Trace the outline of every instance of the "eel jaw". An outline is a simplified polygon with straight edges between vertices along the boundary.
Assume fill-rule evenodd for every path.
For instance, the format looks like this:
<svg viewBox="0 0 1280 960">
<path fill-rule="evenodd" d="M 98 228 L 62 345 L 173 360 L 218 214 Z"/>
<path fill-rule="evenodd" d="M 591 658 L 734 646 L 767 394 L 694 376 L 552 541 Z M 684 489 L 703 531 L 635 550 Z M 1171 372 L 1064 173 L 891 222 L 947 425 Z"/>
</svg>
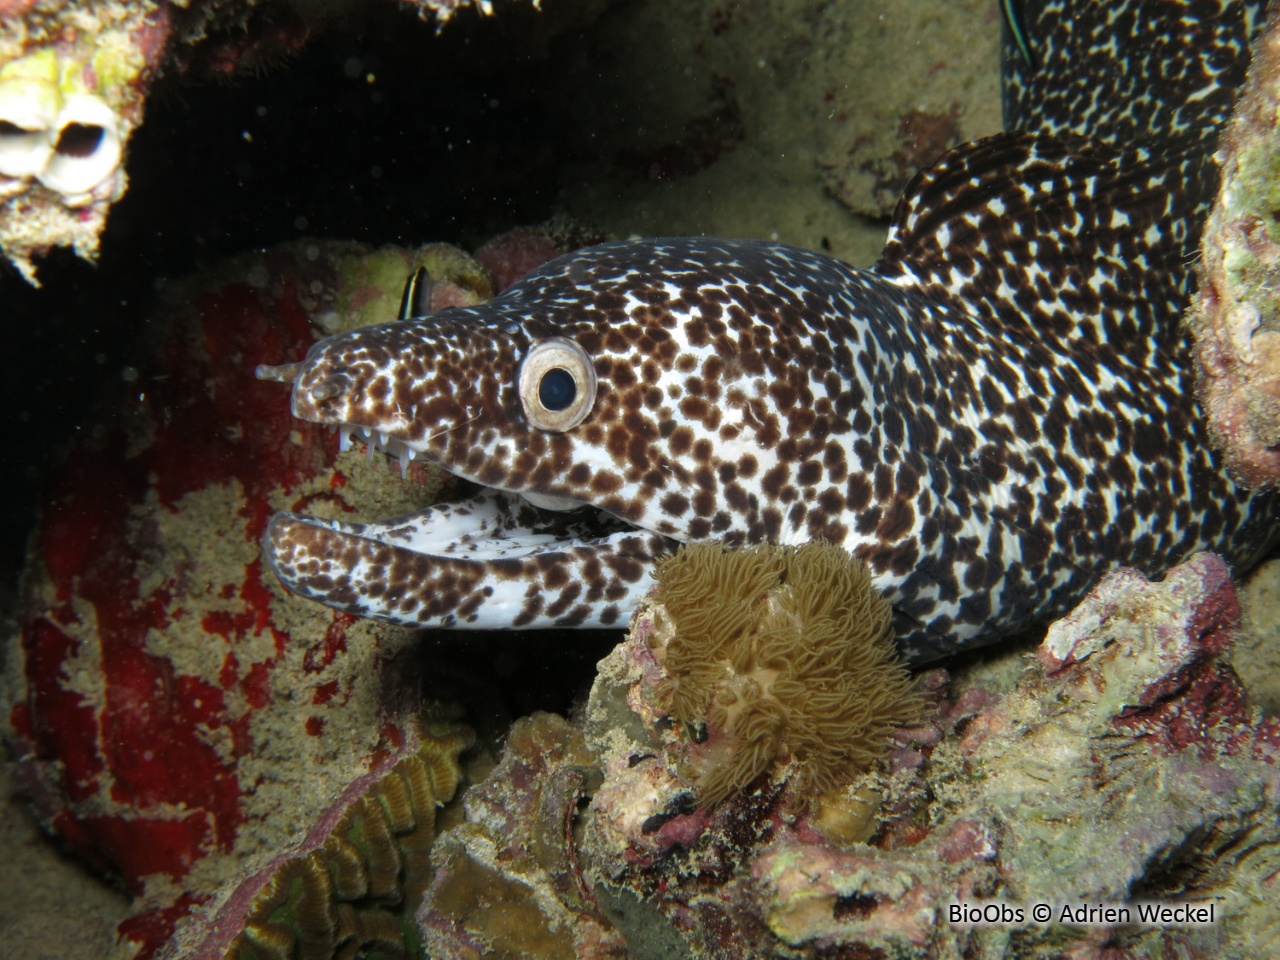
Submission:
<svg viewBox="0 0 1280 960">
<path fill-rule="evenodd" d="M 415 627 L 486 629 L 622 626 L 651 585 L 652 562 L 674 548 L 670 540 L 631 526 L 588 507 L 593 515 L 550 513 L 502 491 L 486 489 L 467 501 L 434 506 L 416 514 L 383 523 L 350 523 L 279 512 L 270 521 L 263 538 L 264 558 L 280 580 L 290 591 L 348 613 Z"/>
<path fill-rule="evenodd" d="M 622 626 L 650 587 L 653 561 L 675 548 L 671 539 L 636 527 L 589 505 L 559 496 L 483 488 L 474 498 L 458 503 L 438 504 L 416 514 L 380 523 L 352 523 L 278 512 L 269 523 L 262 540 L 264 558 L 284 586 L 294 593 L 351 614 L 416 627 L 489 629 Z M 257 378 L 293 383 L 292 413 L 300 419 L 336 428 L 341 451 L 350 449 L 355 437 L 400 462 L 403 474 L 413 459 L 424 458 L 467 480 L 475 480 L 439 462 L 438 433 L 411 440 L 396 436 L 395 424 L 383 429 L 350 422 L 347 417 L 367 417 L 349 404 L 353 374 L 327 366 L 314 352 L 300 363 L 258 368 Z"/>
</svg>

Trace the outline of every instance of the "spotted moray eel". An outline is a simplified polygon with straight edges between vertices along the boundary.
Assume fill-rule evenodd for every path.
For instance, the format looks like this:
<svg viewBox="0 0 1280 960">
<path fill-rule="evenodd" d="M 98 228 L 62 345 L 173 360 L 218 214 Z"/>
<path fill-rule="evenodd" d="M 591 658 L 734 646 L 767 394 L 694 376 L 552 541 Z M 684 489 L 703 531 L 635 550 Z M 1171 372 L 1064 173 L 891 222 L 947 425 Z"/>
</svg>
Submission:
<svg viewBox="0 0 1280 960">
<path fill-rule="evenodd" d="M 650 585 L 653 561 L 682 542 L 835 541 L 866 561 L 896 607 L 899 645 L 910 662 L 925 663 L 1063 613 L 1111 567 L 1127 564 L 1156 576 L 1197 550 L 1216 550 L 1242 569 L 1275 542 L 1278 498 L 1237 487 L 1207 445 L 1179 319 L 1189 299 L 1197 224 L 1213 183 L 1206 149 L 1243 75 L 1256 4 L 1191 2 L 1020 5 L 1020 46 L 1036 50 L 1034 62 L 1006 41 L 1004 94 L 1009 133 L 957 147 L 918 177 L 899 204 L 881 260 L 869 270 L 779 243 L 675 237 L 603 244 L 552 260 L 489 303 L 367 328 L 318 341 L 303 362 L 259 374 L 292 381 L 295 416 L 363 435 L 393 456 L 423 458 L 481 487 L 472 498 L 385 523 L 349 523 L 281 513 L 263 538 L 267 561 L 289 590 L 345 611 L 400 623 L 451 628 L 532 628 L 622 625 Z"/>
</svg>

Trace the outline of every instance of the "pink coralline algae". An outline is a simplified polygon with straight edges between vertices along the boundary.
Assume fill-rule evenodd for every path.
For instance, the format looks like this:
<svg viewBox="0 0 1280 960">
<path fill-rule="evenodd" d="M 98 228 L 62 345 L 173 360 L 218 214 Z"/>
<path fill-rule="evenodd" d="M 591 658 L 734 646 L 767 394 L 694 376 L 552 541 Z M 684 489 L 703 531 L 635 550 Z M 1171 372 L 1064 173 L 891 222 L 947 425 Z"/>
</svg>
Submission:
<svg viewBox="0 0 1280 960">
<path fill-rule="evenodd" d="M 489 781 L 483 808 L 469 807 L 467 828 L 445 836 L 453 851 L 433 884 L 436 910 L 423 915 L 429 940 L 443 926 L 439 891 L 474 880 L 479 857 L 498 883 L 519 885 L 531 917 L 578 916 L 611 923 L 637 956 L 849 958 L 1048 957 L 1095 958 L 1273 956 L 1280 947 L 1280 859 L 1280 724 L 1252 713 L 1229 658 L 1240 607 L 1226 566 L 1213 555 L 1198 555 L 1155 584 L 1128 569 L 1107 576 L 1072 614 L 1055 624 L 1016 680 L 998 685 L 935 670 L 918 678 L 919 689 L 936 704 L 926 724 L 898 732 L 896 749 L 877 769 L 819 797 L 797 796 L 787 768 L 776 768 L 733 797 L 707 808 L 678 776 L 677 758 L 689 733 L 673 727 L 663 709 L 663 671 L 653 654 L 654 632 L 670 628 L 656 599 L 640 610 L 629 639 L 604 660 L 583 719 L 581 746 L 572 727 L 539 743 L 522 735 L 514 769 L 576 771 L 575 788 L 550 796 L 538 775 Z M 503 816 L 549 823 L 551 842 L 526 843 L 516 869 L 492 830 Z M 1143 921 L 1137 904 L 1166 905 L 1168 920 Z M 1048 920 L 1032 915 L 1036 903 L 1049 907 Z"/>
<path fill-rule="evenodd" d="M 501 292 L 541 264 L 568 251 L 569 247 L 556 240 L 542 227 L 523 227 L 510 230 L 488 241 L 476 250 L 475 256 L 489 271 L 494 281 L 495 291 Z"/>
</svg>

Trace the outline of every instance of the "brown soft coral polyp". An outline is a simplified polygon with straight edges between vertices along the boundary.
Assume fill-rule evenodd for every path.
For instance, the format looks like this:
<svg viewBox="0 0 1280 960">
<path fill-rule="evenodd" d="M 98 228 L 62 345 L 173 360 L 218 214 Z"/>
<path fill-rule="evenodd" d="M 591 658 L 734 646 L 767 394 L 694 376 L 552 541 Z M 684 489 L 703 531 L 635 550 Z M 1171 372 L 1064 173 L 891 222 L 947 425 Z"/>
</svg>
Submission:
<svg viewBox="0 0 1280 960">
<path fill-rule="evenodd" d="M 791 548 L 764 544 L 735 551 L 707 543 L 687 545 L 661 563 L 656 573 L 658 596 L 674 629 L 655 633 L 655 652 L 667 672 L 671 716 L 699 732 L 681 764 L 681 775 L 694 785 L 704 803 L 716 803 L 746 786 L 775 762 L 789 757 L 795 764 L 794 785 L 801 796 L 829 789 L 888 753 L 892 729 L 918 720 L 923 705 L 897 655 L 892 636 L 890 603 L 874 589 L 866 566 L 839 547 L 820 542 Z"/>
</svg>

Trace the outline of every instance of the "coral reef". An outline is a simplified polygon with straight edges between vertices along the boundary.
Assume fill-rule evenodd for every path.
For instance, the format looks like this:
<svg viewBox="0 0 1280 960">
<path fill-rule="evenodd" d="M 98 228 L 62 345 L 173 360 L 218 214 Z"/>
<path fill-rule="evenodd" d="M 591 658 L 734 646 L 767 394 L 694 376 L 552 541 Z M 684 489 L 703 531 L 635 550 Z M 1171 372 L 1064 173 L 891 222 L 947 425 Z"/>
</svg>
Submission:
<svg viewBox="0 0 1280 960">
<path fill-rule="evenodd" d="M 1267 28 L 1256 44 L 1247 82 L 1220 144 L 1222 178 L 1218 197 L 1205 226 L 1199 268 L 1199 289 L 1187 316 L 1196 340 L 1195 353 L 1200 398 L 1208 414 L 1213 443 L 1222 449 L 1232 470 L 1248 485 L 1269 486 L 1280 482 L 1280 230 L 1274 214 L 1280 201 L 1280 151 L 1275 134 L 1280 107 L 1280 7 L 1271 4 Z"/>
<path fill-rule="evenodd" d="M 624 941 L 600 910 L 591 891 L 583 885 L 577 835 L 579 811 L 599 782 L 599 772 L 579 730 L 555 714 L 539 713 L 515 722 L 508 736 L 502 760 L 485 781 L 469 790 L 463 799 L 467 822 L 443 834 L 432 857 L 439 869 L 417 915 L 428 957 L 490 956 L 504 958 L 627 957 Z"/>
<path fill-rule="evenodd" d="M 167 286 L 151 328 L 155 341 L 151 362 L 133 371 L 70 458 L 41 518 L 24 581 L 19 632 L 6 651 L 2 695 L 7 738 L 17 754 L 19 780 L 44 824 L 96 867 L 120 878 L 138 897 L 139 915 L 122 926 L 122 937 L 153 949 L 187 907 L 219 890 L 244 862 L 315 820 L 338 792 L 380 753 L 397 750 L 422 703 L 410 632 L 357 621 L 292 600 L 262 573 L 257 541 L 272 510 L 299 504 L 341 515 L 358 510 L 406 512 L 436 497 L 442 478 L 414 463 L 406 485 L 396 469 L 366 461 L 362 451 L 339 455 L 337 438 L 295 423 L 280 392 L 251 378 L 254 364 L 297 355 L 341 313 L 378 321 L 395 315 L 405 272 L 421 262 L 435 277 L 431 303 L 472 302 L 489 290 L 483 267 L 452 248 L 384 252 L 327 241 L 302 241 L 225 262 L 202 276 Z"/>
<path fill-rule="evenodd" d="M 746 790 L 709 809 L 680 776 L 689 733 L 670 724 L 670 682 L 654 654 L 652 609 L 605 665 L 583 724 L 538 714 L 513 730 L 503 767 L 470 798 L 469 823 L 445 835 L 420 934 L 443 957 L 483 948 L 499 956 L 1000 956 L 1274 956 L 1276 884 L 1276 724 L 1250 715 L 1225 661 L 1234 605 L 1219 568 L 1200 565 L 1155 586 L 1126 575 L 1101 588 L 1009 691 L 977 671 L 921 678 L 940 710 L 925 726 L 900 732 L 887 759 L 820 797 L 797 796 L 788 764 L 775 764 Z M 50 508 L 27 586 L 23 644 L 11 643 L 1 698 L 22 749 L 24 783 L 82 852 L 144 890 L 121 951 L 153 950 L 201 895 L 186 935 L 196 941 L 225 896 L 243 905 L 257 865 L 331 817 L 409 750 L 418 698 L 383 679 L 414 665 L 404 634 L 291 604 L 252 565 L 253 530 L 266 504 L 384 515 L 433 496 L 385 469 L 288 419 L 279 391 L 250 381 L 252 365 L 292 358 L 308 323 L 326 331 L 391 317 L 412 256 L 309 241 L 294 249 L 242 257 L 199 284 L 168 285 L 157 367 L 132 372 L 129 400 L 143 408 L 133 430 L 91 426 Z M 567 59 L 561 103 L 613 138 L 599 156 L 618 178 L 573 168 L 570 205 L 616 230 L 776 235 L 866 261 L 882 247 L 877 224 L 852 237 L 842 208 L 814 199 L 820 181 L 842 206 L 877 212 L 889 184 L 937 142 L 995 129 L 994 31 L 925 29 L 923 17 L 994 18 L 992 4 L 919 5 L 665 3 L 624 5 Z M 195 78 L 252 73 L 305 40 L 305 25 L 231 27 L 212 49 L 175 51 L 169 6 L 103 4 L 54 18 L 59 3 L 21 0 L 0 19 L 0 68 L 39 74 L 41 50 L 54 49 L 60 78 L 106 40 L 139 47 L 146 67 L 97 98 L 115 109 L 119 148 L 126 149 L 162 49 Z M 947 897 L 1030 898 L 1034 880 L 1071 896 L 1214 897 L 1231 910 L 1213 928 L 1150 930 L 1062 926 L 950 926 Z M 51 127 L 34 96 L 30 126 L 0 127 L 0 149 L 29 159 L 1 179 L 0 243 L 24 271 L 52 243 L 92 256 L 108 201 L 72 207 L 37 176 Z M 81 919 L 82 903 L 47 901 L 44 929 L 16 899 L 0 925 L 16 952 L 52 950 L 43 938 Z M 432 307 L 486 294 L 485 274 L 464 262 L 430 269 Z M 545 238 L 527 234 L 479 256 L 501 289 Z M 444 21 L 472 0 L 423 0 Z M 636 156 L 674 178 L 637 183 Z M 181 7 L 214 31 L 210 3 Z M 613 89 L 659 105 L 632 111 Z M 1146 651 L 1132 682 L 1125 650 Z M 884 75 L 912 78 L 887 90 Z"/>
<path fill-rule="evenodd" d="M 607 919 L 633 957 L 1004 957 L 1271 956 L 1280 948 L 1280 926 L 1271 906 L 1280 894 L 1280 725 L 1253 712 L 1228 660 L 1240 610 L 1229 572 L 1217 557 L 1200 554 L 1155 584 L 1128 569 L 1109 575 L 1072 614 L 1053 625 L 1032 659 L 1005 681 L 978 666 L 957 679 L 938 669 L 917 678 L 935 707 L 926 723 L 897 732 L 895 748 L 878 766 L 817 797 L 799 795 L 784 766 L 713 807 L 702 806 L 681 780 L 670 743 L 669 682 L 651 644 L 669 616 L 655 602 L 640 611 L 629 639 L 604 660 L 579 730 L 546 716 L 527 722 L 467 813 L 468 823 L 442 836 L 437 849 L 447 849 L 419 920 L 450 957 L 493 946 L 502 957 L 585 955 L 555 920 L 587 923 L 608 957 L 617 941 L 596 928 Z M 531 932 L 524 944 L 483 907 L 509 903 Z M 1138 904 L 1160 904 L 1165 916 L 1140 914 Z"/>
<path fill-rule="evenodd" d="M 245 878 L 187 919 L 158 957 L 284 960 L 291 957 L 330 958 L 375 955 L 388 959 L 421 956 L 421 946 L 412 914 L 432 876 L 431 848 L 436 836 L 436 811 L 453 798 L 463 775 L 458 756 L 475 742 L 470 730 L 456 723 L 437 721 L 413 730 L 400 751 L 375 763 L 370 771 L 356 778 L 314 824 L 296 851 L 274 856 L 261 870 L 245 869 Z"/>
<path fill-rule="evenodd" d="M 1239 605 L 1227 570 L 1218 558 L 1202 554 L 1154 585 L 1128 569 L 1107 577 L 1077 610 L 1051 627 L 1035 659 L 1011 691 L 998 698 L 976 687 L 957 699 L 939 722 L 943 737 L 882 819 L 875 850 L 852 850 L 807 860 L 807 845 L 787 837 L 762 853 L 752 867 L 757 892 L 769 900 L 765 921 L 786 943 L 909 949 L 911 955 L 1052 956 L 1133 956 L 1173 950 L 1187 956 L 1268 956 L 1276 950 L 1280 928 L 1258 905 L 1275 899 L 1280 786 L 1276 723 L 1252 716 L 1227 658 Z M 1216 903 L 1215 924 L 1146 926 L 1117 919 L 1078 923 L 1078 907 L 1146 901 Z M 990 901 L 1023 907 L 1022 919 L 973 924 L 952 922 L 950 906 Z M 1050 906 L 1049 920 L 1032 918 L 1036 902 Z"/>
<path fill-rule="evenodd" d="M 797 792 L 826 791 L 887 754 L 891 730 L 919 720 L 922 705 L 893 646 L 890 603 L 873 588 L 867 567 L 841 547 L 819 542 L 793 548 L 766 544 L 731 551 L 711 543 L 689 544 L 659 563 L 655 576 L 661 613 L 670 619 L 670 629 L 656 629 L 649 639 L 656 658 L 669 677 L 672 719 L 698 732 L 693 743 L 685 744 L 680 768 L 703 804 L 714 804 L 744 788 L 778 760 L 791 760 Z"/>
<path fill-rule="evenodd" d="M 772 672 L 815 661 L 797 683 L 811 696 L 854 668 L 836 652 L 850 620 L 867 624 L 862 641 L 882 641 L 886 617 L 857 566 L 821 547 L 730 552 L 706 545 L 671 560 L 627 640 L 605 659 L 580 724 L 538 713 L 512 727 L 501 762 L 461 799 L 464 821 L 437 833 L 436 806 L 453 795 L 467 733 L 452 725 L 420 728 L 421 690 L 401 632 L 290 603 L 258 584 L 239 545 L 267 505 L 307 497 L 344 512 L 393 495 L 354 451 L 325 468 L 332 441 L 283 433 L 284 415 L 247 393 L 235 418 L 254 458 L 303 457 L 262 465 L 290 484 L 279 490 L 219 449 L 203 457 L 179 442 L 205 404 L 228 400 L 223 358 L 238 354 L 238 370 L 289 346 L 267 317 L 294 318 L 301 339 L 341 300 L 374 314 L 395 310 L 396 293 L 376 285 L 409 263 L 401 253 L 308 242 L 227 263 L 219 275 L 169 292 L 200 315 L 163 332 L 161 356 L 177 374 L 166 424 L 148 412 L 114 443 L 140 461 L 151 526 L 111 528 L 77 481 L 77 500 L 50 509 L 64 532 L 31 576 L 21 656 L 7 678 L 12 739 L 28 751 L 20 767 L 56 829 L 135 884 L 140 912 L 122 926 L 122 950 L 152 956 L 215 957 L 414 955 L 535 957 L 850 957 L 1113 957 L 1163 950 L 1191 957 L 1268 955 L 1280 945 L 1280 928 L 1261 906 L 1275 902 L 1280 835 L 1280 726 L 1253 713 L 1228 660 L 1240 607 L 1225 564 L 1203 554 L 1154 585 L 1127 569 L 1109 576 L 1077 610 L 1051 628 L 1033 660 L 1002 687 L 976 669 L 957 679 L 938 669 L 916 678 L 916 695 L 891 671 L 867 694 L 903 723 L 927 704 L 926 720 L 821 777 L 807 772 L 790 733 L 768 739 L 767 761 L 745 787 L 716 796 L 697 788 L 697 752 L 733 729 L 722 664 Z M 1149 901 L 1214 904 L 1213 924 L 1151 924 L 1079 919 L 1073 910 Z M 166 502 L 189 510 L 201 483 L 232 488 L 181 538 Z M 89 447 L 72 465 L 91 470 L 108 505 L 137 498 Z M 460 253 L 432 249 L 433 297 L 466 295 L 443 277 L 466 266 Z M 738 655 L 724 650 L 732 622 L 751 642 Z M 217 319 L 232 314 L 253 338 L 230 337 Z M 785 662 L 761 654 L 786 627 Z M 152 745 L 154 756 L 110 748 L 119 739 Z M 112 603 L 97 586 L 108 572 L 118 577 Z M 1049 921 L 1025 919 L 1034 903 L 1050 905 Z M 195 562 L 196 537 L 221 528 Z"/>
</svg>

